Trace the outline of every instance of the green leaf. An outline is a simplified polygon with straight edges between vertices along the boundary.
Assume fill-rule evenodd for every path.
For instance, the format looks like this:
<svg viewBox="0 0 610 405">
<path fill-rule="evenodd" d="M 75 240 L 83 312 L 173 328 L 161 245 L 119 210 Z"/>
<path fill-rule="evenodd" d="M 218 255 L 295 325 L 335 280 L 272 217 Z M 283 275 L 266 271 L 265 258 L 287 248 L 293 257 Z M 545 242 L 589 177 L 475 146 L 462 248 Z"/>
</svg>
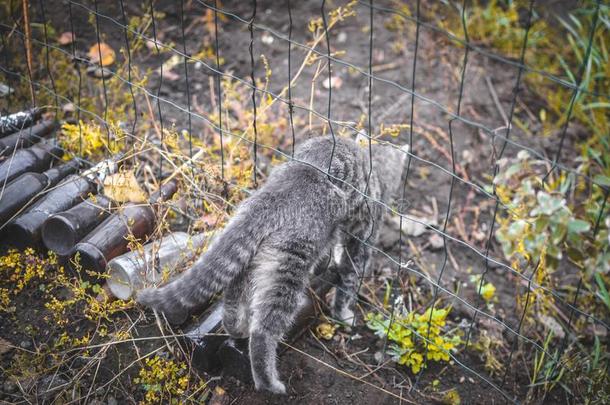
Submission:
<svg viewBox="0 0 610 405">
<path fill-rule="evenodd" d="M 583 233 L 589 231 L 591 226 L 589 222 L 583 220 L 577 219 L 570 219 L 568 223 L 568 231 L 574 233 Z"/>
<path fill-rule="evenodd" d="M 600 290 L 598 293 L 600 297 L 607 307 L 610 309 L 610 296 L 607 289 L 605 285 L 605 283 L 600 273 L 595 273 L 594 276 Z"/>
<path fill-rule="evenodd" d="M 609 177 L 602 175 L 595 175 L 593 179 L 594 182 L 600 185 L 610 187 L 610 177 Z"/>
<path fill-rule="evenodd" d="M 610 108 L 610 103 L 606 102 L 595 102 L 584 105 L 582 108 L 582 110 L 586 110 L 602 108 Z"/>
</svg>

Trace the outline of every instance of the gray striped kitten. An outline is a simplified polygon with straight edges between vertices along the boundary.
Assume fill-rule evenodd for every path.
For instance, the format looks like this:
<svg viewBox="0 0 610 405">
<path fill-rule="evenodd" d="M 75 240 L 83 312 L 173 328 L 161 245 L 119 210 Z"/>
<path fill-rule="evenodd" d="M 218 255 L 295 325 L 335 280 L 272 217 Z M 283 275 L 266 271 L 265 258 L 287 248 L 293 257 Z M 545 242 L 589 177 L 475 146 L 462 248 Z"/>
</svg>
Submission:
<svg viewBox="0 0 610 405">
<path fill-rule="evenodd" d="M 333 252 L 340 281 L 332 304 L 333 314 L 338 320 L 351 323 L 354 317 L 351 307 L 355 299 L 359 275 L 366 270 L 382 217 L 383 207 L 370 199 L 390 204 L 399 192 L 406 155 L 405 151 L 388 145 L 376 144 L 372 145 L 372 172 L 370 168 L 368 149 L 347 138 L 322 136 L 305 141 L 297 150 L 293 160 L 275 167 L 264 185 L 240 205 L 235 214 L 194 266 L 175 280 L 160 288 L 142 290 L 136 298 L 139 302 L 173 317 L 203 304 L 216 292 L 224 290 L 223 326 L 230 335 L 237 338 L 249 337 L 252 374 L 257 389 L 280 393 L 286 393 L 285 385 L 278 378 L 276 351 L 278 344 L 291 325 L 306 292 L 310 273 Z M 339 259 L 345 253 L 349 260 Z"/>
</svg>

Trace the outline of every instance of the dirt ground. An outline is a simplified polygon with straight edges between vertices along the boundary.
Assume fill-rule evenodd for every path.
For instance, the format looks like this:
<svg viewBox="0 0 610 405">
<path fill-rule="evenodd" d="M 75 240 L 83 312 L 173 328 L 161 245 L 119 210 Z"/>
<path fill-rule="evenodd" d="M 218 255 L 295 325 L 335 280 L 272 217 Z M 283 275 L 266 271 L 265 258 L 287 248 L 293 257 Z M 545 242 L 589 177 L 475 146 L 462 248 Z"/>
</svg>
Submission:
<svg viewBox="0 0 610 405">
<path fill-rule="evenodd" d="M 478 185 L 488 185 L 494 169 L 493 149 L 502 141 L 478 129 L 454 120 L 436 106 L 416 97 L 413 121 L 427 131 L 414 131 L 411 151 L 424 161 L 413 159 L 405 194 L 409 214 L 430 220 L 441 230 L 450 203 L 447 233 L 473 247 L 447 241 L 447 256 L 435 233 L 429 230 L 418 236 L 405 236 L 416 251 L 408 250 L 415 263 L 410 267 L 436 281 L 444 268 L 439 284 L 472 305 L 481 305 L 469 280 L 471 274 L 482 274 L 486 268 L 484 254 L 492 221 L 494 200 L 471 186 L 453 178 L 449 142 L 451 136 L 458 175 Z M 379 404 L 404 403 L 441 403 L 444 393 L 455 388 L 464 404 L 486 404 L 505 403 L 503 396 L 477 377 L 476 372 L 499 384 L 503 374 L 490 376 L 478 351 L 460 352 L 456 357 L 473 372 L 458 364 L 429 364 L 415 390 L 411 390 L 416 379 L 408 369 L 389 361 L 378 368 L 378 355 L 384 344 L 366 327 L 361 316 L 351 332 L 341 330 L 329 341 L 321 341 L 309 330 L 280 355 L 280 372 L 289 387 L 288 398 L 255 392 L 252 385 L 233 378 L 203 377 L 224 388 L 225 396 L 214 394 L 209 403 L 264 404 Z M 458 103 L 464 49 L 449 42 L 440 34 L 424 28 L 420 29 L 415 86 L 417 93 L 464 117 L 494 130 L 504 126 L 502 115 L 510 111 L 518 69 L 470 51 L 460 107 Z M 382 80 L 373 80 L 370 110 L 373 132 L 378 133 L 381 125 L 408 124 L 411 113 L 411 94 L 383 81 L 388 80 L 410 90 L 415 44 L 415 25 L 399 33 L 385 28 L 392 15 L 377 10 L 374 14 L 373 72 Z M 118 374 L 138 356 L 132 343 L 109 348 L 98 370 L 83 379 L 94 388 L 86 403 L 136 403 L 143 395 L 133 382 L 135 369 Z M 37 341 L 31 341 L 25 330 L 43 328 L 44 307 L 39 306 L 40 292 L 27 290 L 16 298 L 17 315 L 0 315 L 0 337 L 25 350 L 40 346 L 59 330 L 38 330 Z M 332 63 L 333 75 L 342 82 L 332 89 L 332 119 L 354 125 L 368 113 L 368 77 L 342 64 Z M 355 15 L 331 31 L 330 40 L 332 51 L 344 51 L 338 58 L 367 71 L 369 60 L 369 8 L 360 4 Z M 220 23 L 219 43 L 225 70 L 249 82 L 250 68 L 248 25 L 230 18 Z M 265 68 L 258 56 L 264 54 L 272 71 L 268 90 L 278 94 L 288 81 L 287 42 L 263 30 L 255 30 L 254 54 L 256 62 L 255 77 L 265 77 Z M 497 287 L 494 316 L 513 329 L 520 322 L 515 299 L 515 276 L 502 267 L 492 266 L 485 277 Z M 189 65 L 189 90 L 193 110 L 209 111 L 211 71 L 197 63 Z M 179 11 L 174 1 L 157 1 L 156 10 L 166 13 L 156 27 L 161 42 L 173 42 L 178 50 L 182 48 Z M 321 12 L 319 2 L 292 2 L 293 40 L 301 44 L 310 40 L 307 23 Z M 195 1 L 186 3 L 187 53 L 196 53 L 207 33 L 201 18 L 204 8 Z M 258 1 L 256 22 L 285 35 L 288 31 L 288 20 L 284 3 Z M 523 358 L 514 358 L 502 389 L 517 399 L 523 399 L 529 382 Z M 158 95 L 184 107 L 186 100 L 186 86 L 181 65 L 174 68 L 181 79 L 164 80 Z M 127 320 L 137 321 L 138 336 L 153 336 L 157 328 L 153 316 L 136 308 L 116 318 L 117 325 Z M 293 88 L 294 104 L 310 107 L 311 84 L 316 66 L 308 66 Z M 510 138 L 545 155 L 553 154 L 553 139 L 530 136 L 513 127 Z M 450 317 L 454 325 L 470 324 L 474 310 L 456 298 L 440 291 L 438 297 L 453 307 Z M 157 57 L 152 49 L 149 55 L 135 55 L 133 64 L 153 70 L 147 88 L 156 92 L 159 85 L 158 65 L 171 55 Z M 306 124 L 296 129 L 297 143 L 329 129 L 317 118 L 309 128 L 307 111 L 296 107 L 295 118 Z M 434 287 L 417 273 L 402 272 L 401 279 L 410 286 L 410 297 L 429 296 Z M 392 257 L 399 257 L 398 230 L 389 218 L 378 247 Z M 381 276 L 395 273 L 398 266 L 381 253 L 376 254 L 372 265 L 377 275 L 367 282 L 374 286 L 383 286 Z M 123 31 L 113 22 L 102 18 L 99 22 L 103 38 L 117 50 L 124 44 Z M 49 19 L 58 32 L 68 29 L 64 2 L 52 0 L 46 6 Z M 75 29 L 84 44 L 95 38 L 83 8 L 73 7 Z M 26 403 L 12 383 L 0 371 L 0 403 Z M 164 124 L 186 128 L 187 114 L 166 104 L 161 104 Z M 326 116 L 329 91 L 321 85 L 324 70 L 314 90 L 312 108 Z M 505 327 L 478 315 L 475 331 L 483 327 L 495 330 L 497 338 L 512 343 L 514 336 Z M 253 12 L 250 3 L 226 1 L 223 7 L 247 20 Z M 540 102 L 523 87 L 517 101 L 537 114 Z M 121 21 L 119 5 L 99 3 L 100 12 Z M 301 65 L 305 52 L 295 45 L 292 50 L 292 69 Z M 398 137 L 384 137 L 396 143 L 408 143 L 410 131 L 402 129 Z M 16 349 L 1 353 L 3 366 L 10 363 L 17 354 Z M 141 352 L 158 347 L 156 342 L 137 343 Z M 503 156 L 512 157 L 521 149 L 508 144 Z M 501 262 L 501 253 L 493 241 L 490 255 Z M 193 119 L 193 134 L 204 128 L 202 120 Z M 567 139 L 566 151 L 578 133 L 571 130 Z M 527 121 L 527 108 L 518 108 L 516 114 Z M 140 8 L 128 1 L 127 12 L 136 12 Z M 74 369 L 90 359 L 78 358 L 74 360 Z M 74 323 L 71 327 L 86 330 L 92 325 Z M 59 381 L 70 380 L 70 370 L 65 370 Z M 563 403 L 565 398 L 547 398 L 548 403 Z M 287 140 L 280 147 L 288 151 L 291 143 Z M 328 2 L 327 11 L 339 5 Z M 528 350 L 522 341 L 519 348 Z"/>
</svg>

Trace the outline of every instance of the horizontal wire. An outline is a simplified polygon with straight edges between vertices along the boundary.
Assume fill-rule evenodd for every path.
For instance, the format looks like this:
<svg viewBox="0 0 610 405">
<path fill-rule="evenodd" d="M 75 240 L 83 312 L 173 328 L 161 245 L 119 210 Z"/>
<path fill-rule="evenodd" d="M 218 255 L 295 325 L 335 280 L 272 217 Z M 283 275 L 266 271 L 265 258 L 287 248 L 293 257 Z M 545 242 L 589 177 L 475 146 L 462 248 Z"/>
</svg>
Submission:
<svg viewBox="0 0 610 405">
<path fill-rule="evenodd" d="M 263 31 L 267 31 L 278 38 L 342 65 L 354 69 L 365 76 L 390 85 L 421 100 L 435 107 L 442 112 L 467 125 L 479 129 L 494 139 L 497 138 L 513 146 L 527 151 L 545 162 L 553 163 L 553 161 L 538 151 L 497 133 L 495 130 L 453 112 L 443 105 L 436 101 L 411 90 L 391 80 L 374 75 L 351 63 L 319 51 L 311 47 L 290 39 L 284 35 L 270 28 L 258 23 L 252 23 L 253 28 Z M 112 17 L 97 12 L 99 17 L 104 18 L 142 38 L 190 60 L 201 63 L 209 70 L 217 74 L 231 78 L 245 85 L 284 103 L 290 105 L 288 100 L 269 90 L 256 87 L 249 82 L 235 75 L 219 70 L 202 60 L 185 54 L 180 50 L 153 39 L 128 27 Z M 555 166 L 560 170 L 574 174 L 585 179 L 605 191 L 610 188 L 600 183 L 593 178 L 557 162 Z M 243 23 L 249 25 L 250 21 L 230 12 L 209 5 L 199 0 L 195 1 L 214 11 L 222 13 Z M 310 108 L 293 103 L 293 107 L 309 112 L 330 123 L 335 123 L 335 121 Z M 72 3 L 92 13 L 96 12 L 85 5 L 72 0 L 68 0 Z M 62 52 L 61 48 L 48 45 Z"/>
<path fill-rule="evenodd" d="M 375 5 L 371 7 L 379 11 L 397 15 L 415 23 L 419 23 L 420 25 L 438 33 L 443 34 L 453 41 L 457 42 L 469 48 L 469 49 L 490 59 L 516 67 L 531 73 L 535 73 L 543 77 L 563 86 L 574 90 L 578 89 L 578 86 L 548 72 L 527 65 L 503 56 L 476 45 L 459 37 L 452 33 L 425 21 L 408 15 L 398 10 L 392 8 Z M 607 94 L 581 89 L 580 92 L 597 97 L 601 97 L 606 99 L 610 99 L 610 94 Z M 357 2 L 364 6 L 369 7 L 369 5 L 362 0 L 357 0 Z"/>
<path fill-rule="evenodd" d="M 516 214 L 515 210 L 503 202 L 495 195 L 484 189 L 484 187 L 455 174 L 447 169 L 436 163 L 412 153 L 410 148 L 406 153 L 416 160 L 434 167 L 464 184 L 470 186 L 490 199 L 497 201 L 501 207 L 510 213 Z M 337 125 L 351 130 L 370 139 L 372 136 L 345 122 L 332 119 L 325 115 L 308 107 L 303 106 L 292 102 L 292 107 L 312 113 L 318 118 L 329 123 L 333 123 Z M 107 70 L 108 73 L 132 87 L 144 88 L 135 84 L 112 70 Z M 555 166 L 562 170 L 575 174 L 588 180 L 603 189 L 605 188 L 595 183 L 587 176 L 558 164 Z M 72 57 L 72 54 L 59 47 L 46 44 L 32 37 L 32 42 L 38 43 L 63 53 L 68 56 Z M 188 59 L 198 62 L 204 62 L 196 58 L 193 58 L 180 52 L 180 51 L 160 43 L 161 46 L 172 50 Z M 282 102 L 287 104 L 289 102 L 267 90 L 254 87 L 256 89 L 273 97 Z M 218 71 L 219 74 L 237 79 L 240 83 L 252 88 L 252 84 L 235 76 Z M 525 149 L 537 155 L 542 161 L 551 163 L 551 160 L 544 157 L 531 148 L 523 147 Z M 513 143 L 516 146 L 523 146 L 503 136 L 495 134 L 495 130 L 491 130 L 495 136 L 509 143 Z M 198 116 L 197 114 L 181 107 L 180 110 L 188 114 Z M 156 100 L 158 96 L 147 91 L 148 95 Z M 136 34 L 142 36 L 143 39 L 154 41 L 132 30 L 131 31 Z M 397 150 L 397 145 L 390 143 L 386 143 Z M 14 30 L 19 35 L 24 35 L 20 30 Z M 533 222 L 525 218 L 521 218 L 527 222 Z M 177 104 L 171 104 L 177 108 Z M 212 123 L 206 119 L 206 123 Z M 70 2 L 79 5 L 72 1 Z M 123 24 L 122 27 L 126 28 Z M 162 98 L 163 100 L 170 101 Z"/>
<path fill-rule="evenodd" d="M 400 213 L 386 203 L 371 197 L 355 187 L 351 184 L 307 162 L 294 158 L 289 154 L 266 144 L 258 143 L 258 145 L 275 153 L 280 155 L 285 158 L 308 166 L 333 179 L 347 186 L 357 192 L 361 196 L 380 205 L 388 211 L 403 218 L 419 224 L 458 244 L 463 246 L 472 251 L 479 256 L 502 268 L 507 270 L 526 281 L 531 282 L 533 286 L 551 294 L 563 304 L 572 309 L 577 313 L 590 319 L 610 330 L 610 325 L 594 316 L 585 312 L 566 301 L 558 292 L 552 289 L 541 285 L 527 277 L 517 270 L 487 255 L 475 247 L 460 239 L 446 233 L 414 217 Z M 202 120 L 215 129 L 246 142 L 252 144 L 253 141 L 245 137 L 227 130 L 220 128 L 206 117 L 194 112 L 190 112 L 193 116 Z M 166 103 L 183 112 L 188 113 L 186 109 L 172 101 L 162 97 L 158 97 L 145 88 L 139 85 L 134 83 L 133 86 L 143 91 L 150 97 L 157 98 L 162 102 Z M 33 84 L 52 94 L 52 90 L 40 83 L 33 82 Z M 8 72 L 19 76 L 30 83 L 30 79 L 24 75 L 8 71 Z M 97 118 L 103 122 L 103 118 L 94 113 L 84 110 Z M 58 95 L 62 99 L 69 101 L 66 97 Z M 7 72 L 7 70 L 0 66 L 0 70 Z"/>
</svg>

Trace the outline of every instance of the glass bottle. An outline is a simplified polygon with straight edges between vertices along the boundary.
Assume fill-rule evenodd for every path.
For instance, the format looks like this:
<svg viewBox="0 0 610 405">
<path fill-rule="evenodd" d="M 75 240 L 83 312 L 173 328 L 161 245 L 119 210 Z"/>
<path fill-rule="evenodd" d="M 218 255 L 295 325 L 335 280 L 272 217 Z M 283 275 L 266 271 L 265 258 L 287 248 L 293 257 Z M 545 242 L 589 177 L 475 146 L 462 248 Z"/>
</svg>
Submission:
<svg viewBox="0 0 610 405">
<path fill-rule="evenodd" d="M 29 172 L 23 174 L 8 184 L 2 192 L 0 189 L 0 226 L 2 225 L 22 209 L 26 208 L 38 197 L 40 192 L 56 185 L 66 176 L 77 172 L 80 165 L 77 160 L 72 160 L 66 163 L 56 166 L 42 173 Z"/>
<path fill-rule="evenodd" d="M 22 174 L 28 172 L 36 172 L 40 173 L 48 168 L 52 160 L 56 158 L 60 158 L 63 154 L 62 149 L 50 142 L 41 142 L 29 148 L 17 150 L 13 155 L 0 162 L 0 186 L 6 184 Z"/>
<path fill-rule="evenodd" d="M 0 139 L 0 156 L 8 156 L 14 153 L 14 149 L 19 149 L 33 145 L 55 131 L 59 126 L 59 122 L 48 120 L 34 125 L 19 131 Z"/>
<path fill-rule="evenodd" d="M 33 108 L 24 111 L 11 114 L 0 117 L 0 137 L 10 134 L 30 126 L 42 116 L 43 109 L 39 108 Z"/>
<path fill-rule="evenodd" d="M 25 213 L 18 217 L 5 228 L 8 243 L 20 249 L 30 246 L 40 248 L 42 226 L 47 218 L 53 214 L 67 210 L 85 199 L 90 194 L 95 194 L 106 175 L 116 171 L 117 164 L 112 158 L 99 163 L 95 166 L 79 174 L 70 175 L 28 209 Z"/>
<path fill-rule="evenodd" d="M 148 204 L 129 204 L 113 214 L 100 224 L 80 242 L 75 247 L 73 257 L 84 271 L 92 271 L 98 273 L 105 272 L 108 261 L 128 251 L 128 236 L 132 235 L 135 239 L 144 239 L 154 232 L 156 224 L 156 216 L 151 204 L 169 199 L 177 191 L 177 184 L 174 180 L 163 185 L 151 197 Z"/>
<path fill-rule="evenodd" d="M 67 256 L 71 254 L 75 246 L 78 242 L 111 214 L 111 210 L 114 204 L 112 200 L 103 195 L 99 194 L 90 197 L 71 208 L 66 211 L 51 215 L 44 223 L 42 229 L 42 240 L 46 248 L 56 253 L 60 256 Z"/>
<path fill-rule="evenodd" d="M 175 232 L 167 235 L 158 241 L 154 241 L 143 246 L 142 250 L 135 250 L 114 258 L 108 262 L 109 277 L 107 283 L 111 291 L 117 298 L 125 300 L 131 298 L 133 294 L 144 286 L 145 282 L 156 283 L 162 280 L 163 274 L 167 271 L 172 272 L 182 263 L 192 258 L 203 245 L 205 240 L 205 234 L 200 234 L 191 236 L 184 232 Z"/>
</svg>

